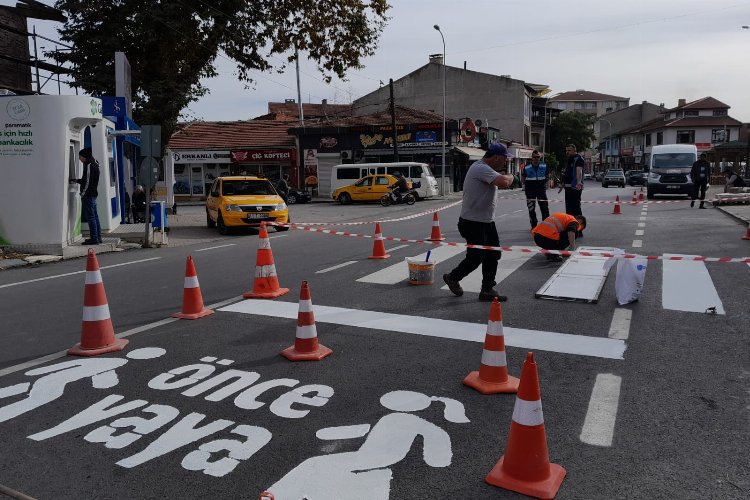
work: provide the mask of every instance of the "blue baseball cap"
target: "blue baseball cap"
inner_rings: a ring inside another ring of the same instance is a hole
[[[494,156],[504,156],[507,158],[514,158],[508,151],[505,145],[501,143],[495,143],[490,145],[484,156],[486,158]]]

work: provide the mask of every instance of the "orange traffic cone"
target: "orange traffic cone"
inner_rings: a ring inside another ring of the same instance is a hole
[[[644,191],[643,187],[641,187],[638,197],[639,202],[644,200],[644,195],[643,191]]]
[[[259,500],[275,500],[275,498],[273,494],[266,491],[265,491],[261,493],[259,497]]]
[[[632,203],[637,205],[638,203],[638,199],[637,192],[634,190],[632,201]]]
[[[125,339],[119,339],[115,337],[104,287],[96,255],[93,249],[89,249],[87,257],[84,297],[82,331],[80,342],[66,352],[70,355],[93,356],[110,352],[120,351],[130,342]]]
[[[438,211],[434,212],[432,230],[431,235],[428,241],[441,241],[446,240],[441,234],[440,226],[437,212]]]
[[[214,311],[204,307],[202,296],[198,279],[192,256],[188,256],[186,262],[186,268],[184,282],[184,286],[183,303],[181,312],[172,314],[172,317],[187,319],[197,319],[214,313]]]
[[[617,214],[617,215],[621,214],[621,209],[620,204],[619,195],[616,195],[616,198],[614,208],[612,214]]]
[[[745,236],[742,237],[743,240],[750,240],[750,224],[749,222]]]
[[[253,290],[243,294],[243,298],[276,298],[289,292],[289,288],[281,288],[279,284],[267,230],[265,226],[265,222],[261,222],[259,234],[259,246],[257,251],[255,275]]]
[[[332,354],[332,350],[318,343],[317,335],[312,305],[310,292],[307,281],[303,281],[301,286],[299,303],[298,318],[294,345],[291,346],[281,351],[281,355],[292,361],[320,360],[328,355]]]
[[[385,252],[384,241],[379,223],[376,223],[375,232],[375,238],[373,248],[373,254],[367,258],[372,259],[385,259],[391,256]]]
[[[483,394],[514,393],[518,392],[519,379],[508,375],[504,340],[501,305],[496,297],[491,305],[483,351],[479,371],[470,372],[463,382],[467,386],[471,387]]]
[[[566,474],[566,470],[559,465],[550,463],[545,432],[537,369],[533,354],[529,352],[523,366],[520,384],[514,408],[510,430],[504,454],[484,480],[489,484],[541,499],[552,499],[556,494]]]

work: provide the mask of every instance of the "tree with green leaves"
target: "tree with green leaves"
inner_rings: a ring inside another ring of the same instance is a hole
[[[62,39],[75,47],[72,51],[46,54],[59,62],[72,66],[75,84],[91,95],[115,95],[114,55],[118,50],[125,53],[131,65],[134,117],[139,124],[161,124],[164,139],[171,137],[183,109],[210,91],[199,80],[217,76],[216,57],[226,57],[236,62],[238,79],[252,83],[251,71],[281,71],[295,60],[295,48],[308,54],[316,63],[324,78],[330,82],[333,76],[344,78],[348,69],[362,67],[361,60],[374,53],[381,33],[387,20],[388,0],[277,0],[272,2],[231,0],[115,0],[108,2],[93,0],[58,0],[55,6],[66,14],[67,20],[59,31]]]
[[[595,136],[593,128],[593,124],[597,117],[593,115],[576,112],[563,112],[558,115],[548,127],[549,133],[549,141],[547,151],[554,153],[557,158],[566,159],[565,148],[567,144],[572,144],[576,145],[578,151],[582,152],[590,148]]]

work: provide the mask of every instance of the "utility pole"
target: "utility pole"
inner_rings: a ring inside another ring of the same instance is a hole
[[[393,149],[394,163],[399,161],[397,141],[396,117],[395,114],[395,105],[393,83],[392,77],[389,81],[390,95],[390,104],[389,106],[391,118]]]

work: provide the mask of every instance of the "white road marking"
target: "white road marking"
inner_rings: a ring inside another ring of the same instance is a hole
[[[612,446],[615,424],[619,402],[619,398],[622,378],[612,374],[598,374],[594,386],[580,437],[581,441],[587,444],[606,447]]]
[[[645,227],[646,225],[646,223],[642,222],[640,222],[636,225],[639,227]]]
[[[386,249],[387,252],[391,251],[395,251],[400,249],[409,247],[411,245],[406,244],[405,245],[401,245]]]
[[[712,280],[704,262],[687,260],[677,261],[665,259],[674,256],[682,256],[678,254],[664,254],[662,280],[662,305],[665,309],[703,313],[714,306],[717,314],[725,314],[721,300],[715,288]],[[685,257],[695,257],[690,255],[681,255]]]
[[[359,282],[393,285],[408,279],[408,268],[405,261],[399,261],[397,263],[373,273],[355,280]],[[431,260],[434,260],[437,264],[465,251],[465,248],[452,246],[437,246],[431,249]],[[412,257],[416,258],[424,258],[426,251]]]
[[[19,285],[42,281],[64,277],[85,273],[85,270],[72,272],[40,278],[29,280],[19,282],[0,285],[0,288],[6,288]],[[150,261],[161,259],[161,257],[156,257],[152,258],[144,259],[123,263],[100,267],[100,270],[118,267],[140,263]]]
[[[512,252],[503,252],[502,258],[499,262],[495,280],[499,284],[525,263],[529,259],[536,253]],[[479,293],[481,289],[482,275],[481,266],[461,280],[461,285],[464,291]],[[447,291],[448,287],[445,285],[440,288]]]
[[[622,308],[615,308],[612,319],[608,335],[609,338],[624,340],[628,339],[632,315],[632,311],[630,309]]]
[[[633,240],[632,245],[632,247],[637,248],[643,247],[642,246],[642,240]]]
[[[316,274],[320,274],[332,271],[355,263],[358,261],[348,261],[337,265],[317,271],[316,270]]]
[[[237,243],[230,243],[232,244],[228,244],[210,247],[201,249],[195,250],[195,252],[199,252],[216,249],[228,247],[237,245],[235,244]]]
[[[0,377],[12,373],[36,366],[67,356],[67,350],[54,353],[32,360],[0,370]],[[115,336],[119,338],[124,338],[129,336],[180,320],[179,318],[172,318],[170,317],[132,329]],[[232,298],[205,306],[209,309],[218,309],[243,299],[241,295]]]
[[[646,216],[643,216],[639,217],[639,220],[642,221],[646,221],[647,219],[647,217]]]
[[[641,229],[635,231],[635,236],[643,236],[645,231]]]
[[[314,310],[316,322],[327,323],[394,332],[484,343],[487,325],[423,317],[402,315],[372,311],[315,305]],[[514,347],[614,359],[624,359],[626,344],[621,340],[597,337],[505,327],[504,336],[506,345]],[[225,312],[234,312],[291,319],[296,319],[298,315],[298,303],[248,299],[220,309]]]

